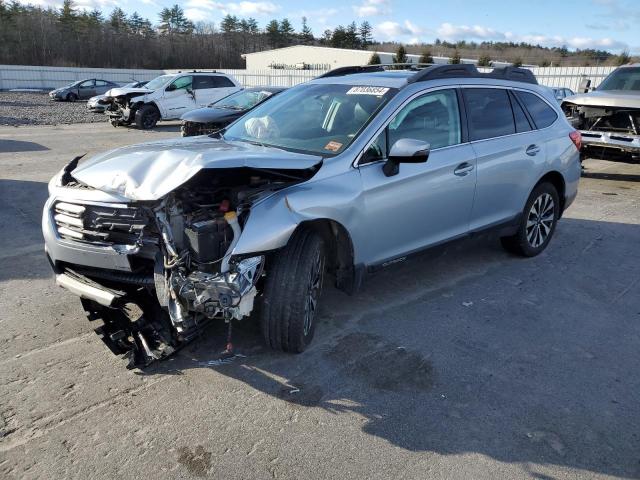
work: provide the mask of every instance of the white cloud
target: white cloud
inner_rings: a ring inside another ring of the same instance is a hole
[[[261,1],[257,2],[247,1],[224,3],[212,0],[189,0],[186,5],[185,13],[190,20],[197,21],[211,19],[212,14],[220,12],[221,15],[231,14],[243,16],[258,16],[271,15],[279,11],[281,7],[275,3]]]
[[[386,21],[376,25],[373,31],[374,37],[378,38],[379,37],[385,40],[394,40],[398,41],[404,39],[408,36],[412,36],[413,43],[419,43],[417,36],[421,35],[424,31],[419,27],[407,20],[403,24],[392,21]]]
[[[454,25],[450,23],[444,23],[439,26],[436,31],[439,37],[443,39],[452,41],[459,40],[468,40],[473,39],[490,40],[504,39],[505,35],[491,28],[485,27],[478,25],[471,26],[463,25]]]
[[[358,5],[353,6],[354,11],[358,17],[365,17],[387,15],[391,13],[390,0],[364,0]]]

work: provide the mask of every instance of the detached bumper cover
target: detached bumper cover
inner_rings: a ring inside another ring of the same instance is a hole
[[[588,131],[584,130],[580,132],[582,136],[582,145],[588,147],[590,146],[611,148],[621,150],[625,152],[640,154],[640,135],[633,135],[602,131]]]

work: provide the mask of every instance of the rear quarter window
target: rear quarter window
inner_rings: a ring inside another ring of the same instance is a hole
[[[535,124],[536,128],[540,129],[545,128],[553,124],[558,117],[554,109],[552,108],[544,101],[536,95],[531,93],[519,91],[516,94],[523,104],[529,113]]]

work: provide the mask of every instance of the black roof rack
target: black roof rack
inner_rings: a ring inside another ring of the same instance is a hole
[[[341,76],[359,73],[372,72],[384,71],[383,65],[369,65],[365,66],[349,66],[336,68],[329,71],[315,78],[325,78],[332,77]]]
[[[408,83],[412,83],[437,79],[452,78],[489,78],[516,81],[534,84],[538,84],[537,80],[530,70],[512,66],[498,67],[487,73],[480,72],[474,64],[456,64],[454,65],[433,65],[421,70],[408,80]]]

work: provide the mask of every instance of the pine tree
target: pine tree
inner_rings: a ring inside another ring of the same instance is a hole
[[[365,49],[369,45],[373,43],[372,28],[371,24],[367,21],[363,21],[360,26],[359,31],[359,36],[361,44]]]
[[[426,50],[423,50],[419,59],[419,63],[424,63],[429,64],[433,63],[433,57],[430,50],[428,49],[424,49]]]
[[[487,55],[485,54],[480,56],[478,61],[477,66],[484,67],[490,67],[492,64],[491,58]]]
[[[345,42],[344,48],[357,49],[361,47],[360,36],[359,38],[358,28],[355,22],[352,22],[347,28],[345,32]]]
[[[377,65],[381,64],[381,60],[379,56],[375,51],[371,56],[368,63],[370,65]]]
[[[303,44],[312,44],[315,40],[312,32],[310,28],[307,23],[307,17],[303,16],[302,19],[302,29],[300,34],[300,38]]]
[[[129,29],[129,22],[126,14],[120,7],[115,7],[109,17],[109,24],[115,32],[127,32]]]
[[[267,25],[265,30],[266,32],[268,41],[271,48],[277,48],[280,42],[280,27],[278,21],[274,19],[270,21]]]
[[[173,7],[161,9],[160,18],[160,23],[158,27],[161,34],[189,34],[193,32],[194,26],[192,22],[187,19],[182,8],[176,3]]]
[[[295,31],[289,20],[285,18],[279,23],[280,42],[285,46],[290,44],[292,40],[293,35]]]
[[[236,32],[241,30],[242,26],[237,17],[227,14],[221,22],[220,27],[223,33],[229,33]]]
[[[393,59],[393,63],[407,63],[408,59],[404,45],[400,45],[397,51],[396,55],[394,55]]]

